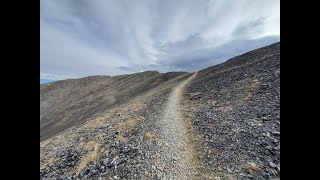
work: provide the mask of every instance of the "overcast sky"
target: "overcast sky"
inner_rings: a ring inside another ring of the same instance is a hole
[[[193,72],[223,62],[232,57],[269,44],[280,41],[280,0],[267,0],[263,1],[257,0],[41,0],[40,13],[40,74],[41,82],[94,75],[115,75],[132,73],[149,70],[157,70],[161,72],[176,71],[186,71]]]

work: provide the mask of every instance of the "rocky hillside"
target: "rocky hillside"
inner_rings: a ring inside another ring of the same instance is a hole
[[[229,175],[238,179],[246,178],[263,179],[268,179],[271,177],[276,177],[280,175],[280,42],[266,47],[252,51],[243,55],[235,57],[222,64],[205,69],[199,72],[197,76],[188,88],[189,97],[189,105],[192,116],[192,123],[195,129],[195,133],[200,136],[199,144],[199,150],[203,165],[206,168],[211,172],[225,178]]]
[[[280,43],[276,43],[269,46],[255,50],[233,58],[219,65],[213,66],[196,73],[170,73],[146,72],[113,77],[103,76],[98,76],[62,81],[41,85],[40,102],[40,179],[204,179],[271,179],[280,177]]]
[[[100,114],[114,107],[127,102],[132,99],[173,78],[186,73],[180,72],[164,73],[164,74],[154,71],[147,71],[147,72],[110,77],[111,76],[94,76],[78,79],[74,79],[59,81],[43,85],[40,86],[40,141],[47,139],[66,129],[82,122],[89,118]]]

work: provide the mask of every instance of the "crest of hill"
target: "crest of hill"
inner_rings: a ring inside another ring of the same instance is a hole
[[[188,73],[184,72],[176,72],[160,73],[156,71],[147,71],[138,73],[114,76],[92,76],[76,79],[63,80],[45,84],[40,86],[40,141],[44,140],[72,126],[82,122],[87,119],[93,116],[106,111],[111,108],[124,103],[146,92],[171,79]]]

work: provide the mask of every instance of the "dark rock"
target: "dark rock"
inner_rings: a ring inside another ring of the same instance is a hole
[[[190,100],[194,100],[202,98],[202,93],[196,92],[198,93],[189,93],[190,99]]]

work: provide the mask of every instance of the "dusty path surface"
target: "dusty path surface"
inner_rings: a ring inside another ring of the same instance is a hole
[[[160,150],[160,154],[162,159],[162,163],[165,163],[167,167],[167,171],[164,175],[164,179],[194,179],[193,176],[197,175],[196,166],[197,163],[195,162],[193,153],[192,146],[188,137],[188,124],[184,119],[181,112],[181,104],[182,96],[185,86],[198,74],[196,73],[190,77],[186,80],[182,82],[177,86],[173,89],[165,106],[163,116],[159,122],[162,127],[162,135],[159,141],[163,146]]]

